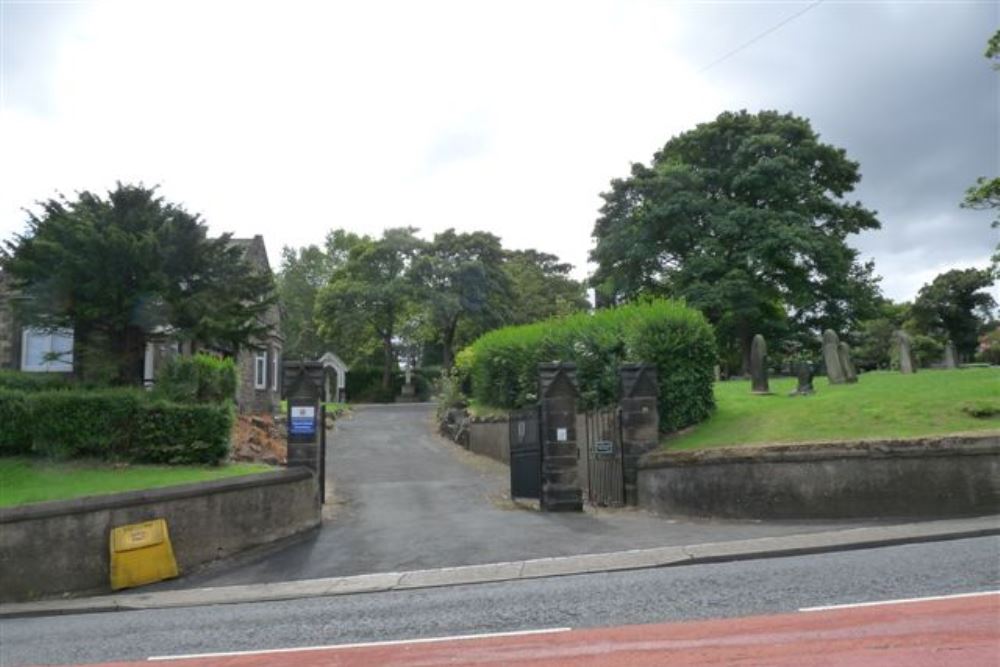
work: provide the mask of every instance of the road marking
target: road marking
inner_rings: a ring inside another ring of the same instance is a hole
[[[800,608],[798,612],[809,612],[842,609],[886,605],[891,605],[918,602],[955,599],[973,597],[996,595],[1000,595],[1000,590],[995,591],[990,591],[971,593],[903,599],[843,604]]]
[[[441,642],[535,635],[566,632],[572,629],[568,627],[466,635],[461,635],[427,638],[346,644],[257,650],[162,656],[149,656],[146,661],[164,661],[206,658],[214,658],[288,653],[323,650],[337,650]]]

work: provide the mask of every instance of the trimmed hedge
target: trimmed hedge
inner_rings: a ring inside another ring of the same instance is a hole
[[[74,381],[71,375],[58,373],[40,373],[6,370],[0,370],[0,390],[11,390],[28,392],[45,391],[60,389],[69,389],[74,387]]]
[[[673,431],[705,420],[714,408],[713,383],[717,352],[714,331],[702,314],[678,301],[657,300],[587,313],[581,313],[522,326],[508,327],[487,333],[458,355],[456,361],[460,374],[470,380],[472,397],[482,404],[505,409],[514,409],[537,401],[538,363],[558,360],[576,363],[581,406],[587,408],[616,403],[618,387],[617,371],[620,364],[630,362],[652,363],[657,367],[660,388],[659,407],[661,431]]]
[[[222,359],[206,354],[197,354],[192,356],[178,356],[169,360],[160,372],[154,388],[154,395],[176,402],[224,402],[234,399],[237,385],[237,371],[235,361],[230,358]]]
[[[57,458],[91,458],[149,463],[217,463],[227,455],[234,416],[230,403],[183,404],[152,400],[146,392],[134,389],[108,389],[95,391],[0,392],[0,454],[32,453]]]

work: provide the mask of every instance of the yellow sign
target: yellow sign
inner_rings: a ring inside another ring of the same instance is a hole
[[[151,583],[178,576],[178,571],[165,520],[156,519],[148,522],[117,527],[112,529],[110,537],[110,548],[111,566],[110,577],[112,590],[117,590]]]

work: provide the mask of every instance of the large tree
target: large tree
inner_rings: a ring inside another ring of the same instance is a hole
[[[385,230],[381,238],[343,236],[347,241],[341,249],[342,259],[334,269],[328,284],[321,289],[317,297],[315,314],[321,335],[339,340],[359,342],[375,338],[381,347],[383,360],[382,391],[390,392],[396,358],[394,344],[401,324],[406,321],[414,308],[417,292],[411,271],[413,263],[423,242],[415,236],[415,228],[395,228]]]
[[[297,250],[288,246],[283,249],[281,268],[277,281],[279,297],[284,309],[282,323],[285,339],[283,353],[286,358],[316,359],[325,352],[325,340],[319,333],[314,317],[316,298],[319,290],[329,282],[333,268],[330,256],[315,244]]]
[[[583,284],[568,277],[573,266],[562,262],[554,255],[529,249],[505,252],[504,269],[511,283],[511,296],[508,321],[512,324],[525,324],[556,316],[567,315],[590,307]]]
[[[963,359],[970,359],[975,352],[981,331],[985,325],[993,321],[993,312],[997,305],[992,296],[986,290],[996,282],[990,269],[971,269],[953,270],[940,274],[930,283],[921,288],[912,306],[912,317],[917,330],[939,339],[950,339]]]
[[[422,249],[414,266],[413,275],[421,290],[429,321],[442,347],[444,369],[449,372],[453,365],[456,334],[461,321],[475,320],[485,324],[502,322],[510,297],[510,281],[503,269],[504,254],[499,238],[487,232],[456,233],[452,228],[438,234]]]
[[[26,298],[19,301],[25,323],[44,329],[72,328],[74,335],[74,371],[79,375],[126,384],[140,381],[145,344],[150,335],[166,333],[183,340],[235,350],[268,330],[263,315],[273,302],[272,278],[246,262],[241,248],[230,243],[228,235],[210,240],[204,222],[178,205],[166,202],[151,187],[118,184],[105,198],[84,190],[73,201],[65,196],[39,203],[39,211],[28,211],[28,230],[5,243],[0,262]]]
[[[603,303],[614,303],[650,293],[681,297],[704,312],[719,332],[722,343],[739,352],[745,368],[753,334],[846,327],[873,303],[877,288],[871,265],[860,264],[857,251],[845,244],[848,235],[880,227],[874,212],[844,198],[860,179],[857,163],[849,160],[843,150],[820,142],[807,119],[768,110],[755,114],[725,112],[715,119],[669,140],[650,165],[634,164],[629,178],[613,180],[593,232],[597,244],[591,255],[599,267],[591,279]]]

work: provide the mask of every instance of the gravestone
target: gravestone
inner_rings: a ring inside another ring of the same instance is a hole
[[[838,352],[841,368],[844,374],[844,381],[847,383],[856,383],[858,380],[857,374],[851,358],[850,347],[846,342],[840,342],[838,346]]]
[[[659,442],[658,389],[656,367],[650,364],[624,364],[619,368],[620,396],[619,404],[621,415],[625,504],[637,505],[637,492],[638,459],[644,454],[658,447]]]
[[[952,341],[948,341],[945,346],[944,352],[943,365],[945,369],[954,369],[958,368],[956,350]]]
[[[758,334],[753,337],[750,356],[750,370],[752,385],[752,393],[757,394],[770,394],[768,381],[767,358],[767,351],[765,339],[762,335]]]
[[[836,333],[828,329],[823,332],[822,339],[822,351],[828,379],[830,384],[841,384],[846,381],[844,369],[840,358],[839,339]]]
[[[801,361],[796,364],[797,388],[789,395],[810,395],[814,393],[812,365],[806,361]]]
[[[542,484],[540,506],[543,511],[583,511],[582,492],[579,480],[577,431],[576,426],[576,403],[577,395],[575,363],[544,363],[539,365],[539,391],[542,427]]]
[[[912,349],[912,343],[908,334],[901,330],[895,332],[895,338],[898,351],[899,363],[899,369],[902,374],[912,374],[916,372],[916,365],[913,358]]]

